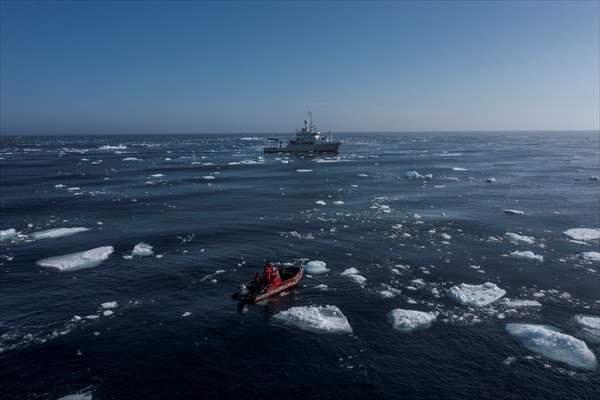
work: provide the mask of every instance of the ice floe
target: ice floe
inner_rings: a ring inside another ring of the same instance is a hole
[[[572,336],[562,333],[552,326],[521,323],[510,323],[505,326],[508,333],[518,338],[527,349],[540,354],[550,359],[568,364],[573,367],[591,370],[597,368],[597,361],[595,355],[588,347],[585,342]]]
[[[437,314],[433,312],[426,312],[402,309],[398,308],[391,311],[385,316],[392,325],[394,329],[405,332],[429,328],[432,322],[437,318]]]
[[[564,235],[574,240],[584,241],[600,239],[600,229],[588,228],[573,228],[563,232]]]
[[[325,206],[327,203],[325,201],[321,200],[318,200],[314,202],[318,205]]]
[[[512,258],[529,260],[534,261],[543,262],[544,259],[542,255],[538,255],[536,254],[531,251],[514,251],[509,254]]]
[[[362,286],[363,285],[365,284],[367,280],[364,276],[360,275],[360,271],[357,269],[353,267],[349,268],[348,268],[341,273],[342,276],[345,276]]]
[[[506,232],[505,236],[508,240],[516,244],[522,243],[529,244],[534,244],[535,242],[535,238],[531,236],[520,235],[515,233],[510,232]]]
[[[505,208],[504,213],[511,215],[523,215],[525,214],[524,211],[520,210],[510,209],[506,209]]]
[[[510,308],[533,307],[540,307],[543,305],[536,300],[532,300],[514,299],[505,298],[497,302],[501,305]]]
[[[141,243],[136,244],[131,253],[132,256],[151,256],[155,253],[153,252],[153,248],[154,247],[149,244],[143,242],[139,242]]]
[[[17,238],[19,233],[13,228],[12,228],[4,230],[0,230],[0,241],[6,241],[13,240]]]
[[[74,227],[70,228],[57,228],[40,231],[35,232],[31,234],[31,237],[37,240],[50,239],[68,236],[74,235],[81,232],[89,231],[89,228],[81,227]]]
[[[312,261],[308,261],[304,266],[306,273],[314,275],[317,274],[321,274],[329,272],[330,270],[326,268],[326,263],[322,261],[316,260]]]
[[[346,317],[336,305],[326,305],[324,306],[301,306],[293,307],[287,310],[276,313],[273,317],[274,320],[290,326],[294,326],[304,330],[321,333],[352,333],[352,329]]]
[[[118,306],[118,302],[116,301],[112,301],[110,302],[106,302],[101,304],[101,308],[106,310],[111,309],[117,308]]]
[[[484,180],[488,183],[494,183],[496,182],[496,178],[494,177],[489,177],[491,178],[487,178]]]
[[[447,293],[450,298],[462,305],[480,307],[485,306],[494,302],[502,297],[506,294],[506,290],[499,288],[495,283],[487,282],[479,285],[474,285],[463,283],[457,286],[454,286],[449,289]]]
[[[297,169],[296,172],[301,173],[308,173],[314,171],[311,169]]]
[[[141,161],[141,159],[134,157],[125,157],[127,158],[123,158],[122,161],[128,162],[133,161]]]
[[[113,253],[114,249],[112,246],[104,246],[84,251],[58,256],[47,258],[37,261],[37,265],[44,267],[54,268],[60,271],[72,271],[87,268],[95,267],[104,261]]]

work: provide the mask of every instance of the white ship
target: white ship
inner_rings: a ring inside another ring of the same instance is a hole
[[[313,122],[311,113],[309,111],[309,118],[304,121],[304,127],[296,132],[296,137],[285,144],[283,140],[278,138],[268,138],[274,145],[264,148],[264,153],[337,153],[341,142],[334,140],[331,132],[324,136],[316,128]]]

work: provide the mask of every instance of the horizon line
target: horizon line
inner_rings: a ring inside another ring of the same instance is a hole
[[[327,131],[321,133],[346,134],[403,134],[426,133],[517,133],[566,133],[570,132],[577,133],[583,133],[587,132],[592,133],[600,133],[600,129],[525,129],[521,130],[517,129],[502,130],[504,129],[484,130],[476,130],[471,129],[467,130],[413,130],[391,131]],[[106,136],[129,135],[135,136],[146,135],[152,136],[167,135],[288,135],[295,134],[295,132],[182,132],[160,133],[156,132],[152,133],[98,133],[20,133],[8,133],[0,132],[0,136],[8,136],[12,137],[25,136]]]

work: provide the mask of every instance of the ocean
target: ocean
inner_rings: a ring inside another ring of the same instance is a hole
[[[315,156],[263,155],[268,135],[1,136],[0,141],[1,224],[0,261],[0,399],[13,399],[169,399],[600,399],[600,248],[600,135],[596,132],[455,133],[339,134],[340,154]],[[261,304],[241,306],[230,298],[242,282],[253,277],[267,262],[288,263],[303,258],[325,262],[326,269],[308,271],[297,287]],[[68,257],[61,256],[98,248],[94,252]],[[391,310],[409,310],[395,319]]]

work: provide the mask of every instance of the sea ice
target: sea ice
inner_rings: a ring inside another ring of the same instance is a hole
[[[600,330],[600,316],[586,315],[579,314],[574,317],[574,319],[575,323],[580,326],[583,327],[596,330]]]
[[[125,157],[127,158],[123,158],[122,161],[141,161],[141,159],[134,157]]]
[[[467,171],[469,170],[461,167],[453,167],[452,170],[455,171]]]
[[[575,240],[586,241],[591,240],[600,239],[600,229],[588,228],[573,228],[563,232],[564,235],[570,238]]]
[[[523,259],[541,262],[543,262],[543,256],[534,254],[532,251],[514,251],[510,253],[511,257],[519,259]]]
[[[181,316],[185,318],[186,317],[190,316],[191,314],[191,312],[184,312]]]
[[[336,200],[338,201],[334,201],[333,204],[336,205],[344,205],[344,202],[340,200]]]
[[[106,302],[101,304],[101,307],[104,309],[113,309],[118,307],[118,302],[116,301],[112,301],[110,302]]]
[[[486,181],[488,183],[494,183],[496,182],[496,178],[494,177],[489,177],[491,178],[486,178],[485,182]]]
[[[314,260],[315,261],[310,261],[305,264],[304,267],[306,273],[311,274],[321,274],[329,272],[330,270],[326,268],[326,263],[322,261]]]
[[[105,260],[113,253],[114,249],[112,246],[104,246],[85,251],[58,256],[48,258],[37,261],[37,265],[44,267],[56,268],[60,271],[72,271],[87,268],[95,267]]]
[[[154,254],[152,245],[142,242],[139,243],[138,244],[137,243],[131,253],[132,256],[151,256]]]
[[[481,307],[492,303],[505,295],[506,291],[500,288],[495,283],[487,282],[479,285],[474,285],[463,283],[457,286],[451,287],[447,292],[449,297],[455,301],[463,305]]]
[[[342,275],[346,276],[360,274],[360,271],[357,269],[353,267],[352,267],[344,270],[341,274]]]
[[[306,173],[311,172],[314,170],[310,169],[297,169],[296,172],[301,173]]]
[[[103,315],[107,317],[112,315],[115,313],[111,310],[105,310],[104,312],[103,310]]]
[[[321,200],[318,200],[314,202],[318,205],[320,205],[325,206],[327,203],[325,201]]]
[[[19,232],[18,232],[13,228],[12,228],[4,230],[0,230],[0,241],[5,241],[12,240],[16,238],[17,238]]]
[[[595,252],[589,251],[591,252],[584,252],[577,254],[577,258],[589,262],[600,262],[600,252]]]
[[[301,306],[293,307],[287,310],[279,312],[273,316],[273,319],[287,325],[299,327],[304,330],[321,333],[352,333],[352,329],[346,317],[336,305],[326,305],[324,306]]]
[[[99,147],[99,150],[123,150],[127,149],[127,146],[123,145],[115,145],[117,146],[109,145],[104,145]]]
[[[351,279],[360,285],[364,285],[365,284],[367,280],[364,276],[357,274],[353,275],[349,275],[350,280]]]
[[[88,231],[90,228],[80,227],[74,227],[72,228],[58,228],[39,231],[32,233],[31,236],[35,239],[40,240],[45,239],[49,239],[62,237],[69,236],[82,232]]]
[[[505,326],[508,333],[518,338],[526,348],[553,360],[565,363],[573,367],[592,370],[596,368],[597,362],[595,355],[588,347],[585,342],[574,337],[560,332],[555,328],[550,326],[542,325],[518,323],[510,323]]]
[[[521,210],[507,209],[503,211],[505,212],[504,213],[512,215],[523,215],[525,214],[524,211]]]
[[[431,324],[438,316],[434,313],[402,309],[398,308],[389,312],[386,316],[388,320],[392,325],[394,329],[405,332],[429,328]]]
[[[515,233],[510,232],[506,232],[505,236],[508,240],[516,244],[520,243],[533,244],[535,243],[535,238],[531,236],[520,235]]]

